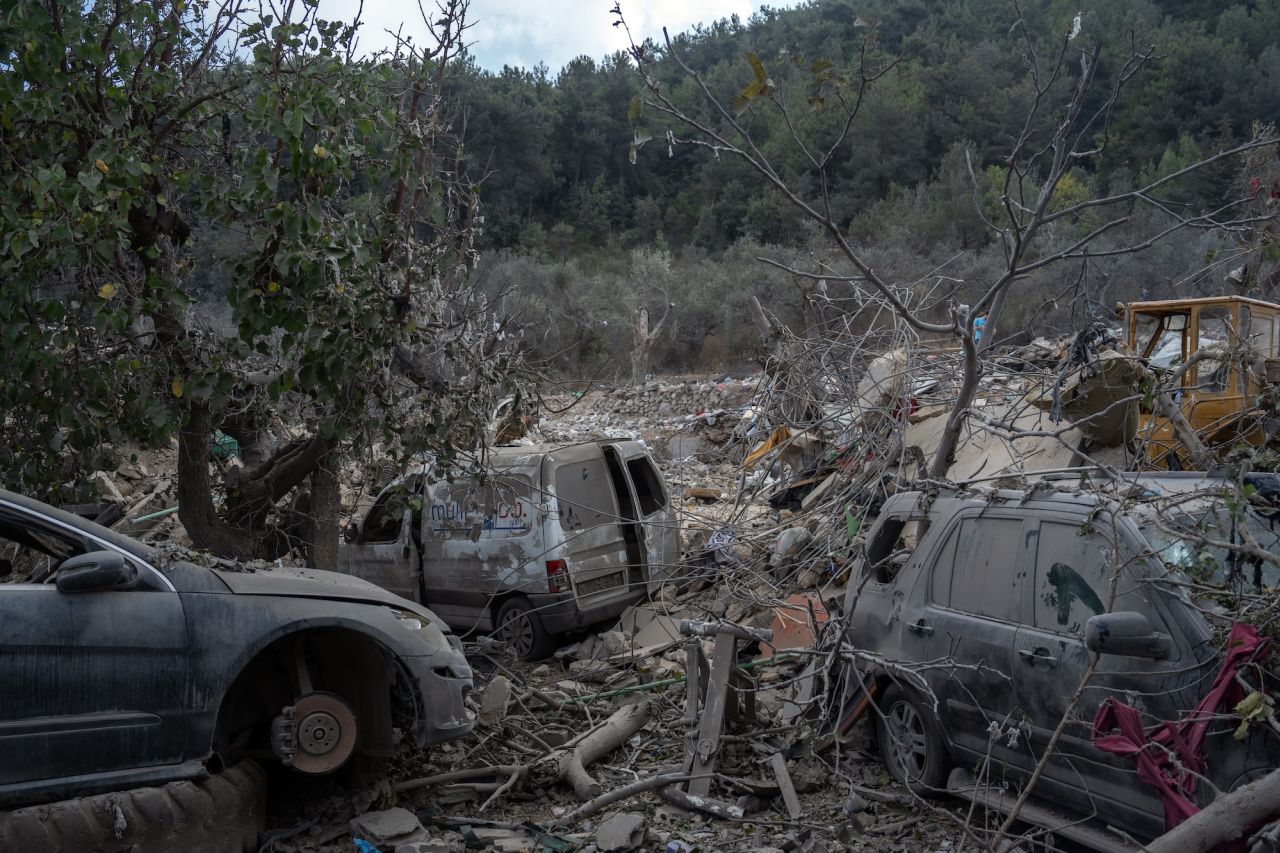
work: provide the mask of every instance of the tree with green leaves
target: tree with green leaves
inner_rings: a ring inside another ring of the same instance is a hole
[[[0,453],[6,486],[57,498],[93,467],[103,446],[178,441],[180,517],[195,545],[231,557],[276,557],[309,539],[313,563],[332,565],[337,543],[337,465],[352,442],[378,443],[403,457],[427,451],[450,456],[469,448],[518,367],[503,343],[502,326],[471,282],[479,199],[466,171],[445,84],[462,47],[466,0],[442,0],[428,24],[432,39],[367,58],[357,51],[359,23],[323,20],[311,0],[254,8],[239,0],[63,3],[58,0],[16,0],[0,21],[0,318],[8,354],[0,394],[7,439]],[[193,297],[192,280],[214,265],[228,281],[229,323]],[[213,482],[208,461],[214,430],[240,438],[247,463]],[[297,425],[267,441],[268,426],[278,416]],[[221,256],[199,236],[223,234]]]
[[[999,338],[1002,314],[1010,299],[1017,301],[1020,284],[1042,269],[1096,258],[1133,254],[1181,232],[1205,229],[1229,233],[1265,220],[1246,208],[1243,192],[1211,209],[1186,209],[1165,198],[1172,187],[1201,170],[1277,143],[1274,135],[1260,137],[1199,159],[1126,190],[1095,195],[1075,175],[1099,160],[1112,144],[1112,121],[1129,86],[1157,58],[1156,48],[1134,37],[1113,54],[1104,51],[1102,34],[1081,35],[1081,15],[1059,21],[1055,30],[1034,30],[1016,0],[1006,8],[1028,72],[1018,92],[1023,112],[1003,158],[997,210],[984,211],[982,197],[991,191],[979,178],[971,156],[965,156],[976,211],[1003,253],[1003,263],[969,286],[974,299],[967,305],[946,296],[921,310],[927,282],[946,270],[878,269],[865,246],[846,227],[849,216],[842,198],[842,172],[860,150],[853,142],[861,131],[884,127],[873,107],[875,90],[893,78],[900,60],[884,50],[874,24],[860,40],[857,64],[849,71],[821,58],[810,62],[803,90],[793,72],[788,87],[779,86],[758,54],[748,52],[739,83],[713,82],[689,61],[679,40],[668,38],[662,50],[632,43],[632,55],[642,83],[641,110],[633,108],[637,138],[666,136],[668,150],[683,147],[738,161],[825,234],[841,263],[816,272],[789,266],[792,275],[850,287],[860,311],[869,296],[910,336],[944,340],[962,351],[957,395],[927,469],[929,478],[945,478],[985,368],[980,354]],[[1130,222],[1137,212],[1151,212],[1150,228],[1111,246],[1100,239]],[[690,107],[679,94],[689,84],[700,94],[700,103]],[[784,129],[780,138],[759,133],[770,122]],[[795,370],[795,358],[775,362],[773,371]],[[798,156],[808,172],[802,178],[787,164]],[[974,333],[977,318],[986,318],[982,336]],[[620,6],[614,6],[619,25],[625,26]],[[824,336],[820,350],[833,346]]]

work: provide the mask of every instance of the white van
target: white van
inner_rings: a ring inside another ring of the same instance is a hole
[[[628,606],[647,596],[666,578],[679,559],[678,526],[663,479],[641,442],[606,441],[564,446],[541,445],[492,447],[488,456],[490,475],[449,479],[448,472],[427,468],[387,485],[339,554],[339,570],[365,578],[403,596],[427,605],[460,634],[494,631],[524,659],[543,659],[556,648],[556,636],[616,617]]]

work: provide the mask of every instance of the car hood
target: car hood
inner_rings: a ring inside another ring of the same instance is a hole
[[[281,567],[267,570],[247,572],[214,569],[213,571],[234,594],[317,598],[378,604],[419,612],[423,610],[420,606],[361,578],[341,573],[301,568]]]

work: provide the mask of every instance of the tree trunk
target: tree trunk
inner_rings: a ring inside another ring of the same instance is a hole
[[[266,526],[266,520],[278,501],[307,479],[332,447],[332,440],[316,435],[294,442],[277,452],[266,462],[254,468],[230,469],[226,475],[226,501],[221,514],[213,504],[208,462],[213,425],[212,414],[204,404],[191,403],[186,420],[179,433],[178,474],[179,517],[196,547],[230,559],[275,559],[288,553],[292,544],[286,531]]]
[[[309,528],[309,563],[314,568],[331,571],[337,570],[340,502],[340,495],[337,469],[339,461],[338,454],[331,450],[322,459],[310,476],[311,490],[311,515]]]
[[[644,383],[649,372],[650,356],[654,340],[649,328],[649,313],[647,308],[642,307],[636,312],[633,330],[633,347],[631,357],[631,385],[639,385]]]
[[[209,471],[212,425],[212,417],[207,406],[196,403],[189,406],[187,419],[180,429],[177,465],[179,518],[196,548],[210,551],[217,555],[233,559],[249,559],[257,556],[257,543],[244,531],[227,524],[219,515],[213,503]]]
[[[1248,832],[1257,828],[1280,815],[1280,770],[1275,770],[1260,779],[1219,797],[1204,809],[1147,845],[1144,849],[1149,853],[1207,853],[1220,845],[1242,838]]]
[[[964,356],[963,373],[956,400],[950,412],[939,441],[939,445],[929,467],[929,475],[931,479],[944,479],[954,461],[954,455],[969,408],[979,384],[981,368],[972,334],[967,332],[961,337]]]

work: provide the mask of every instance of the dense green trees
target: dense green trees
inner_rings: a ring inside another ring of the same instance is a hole
[[[637,86],[620,54],[599,63],[580,57],[550,78],[544,69],[490,73],[471,66],[456,84],[459,96],[473,107],[467,135],[473,162],[485,165],[486,248],[518,248],[533,224],[545,235],[559,226],[571,247],[581,250],[646,244],[660,232],[672,247],[721,252],[743,236],[774,243],[795,241],[794,220],[739,162],[679,148],[669,157],[656,118],[627,116]],[[731,97],[750,78],[745,53],[757,53],[777,86],[812,96],[819,107],[822,92],[814,63],[827,75],[854,76],[859,44],[874,31],[882,56],[897,58],[896,67],[869,91],[861,120],[842,151],[832,182],[847,223],[886,199],[923,188],[927,196],[951,195],[956,147],[963,142],[973,150],[979,169],[999,165],[1031,98],[1022,38],[1010,32],[1018,13],[1008,0],[956,0],[934,3],[893,0],[817,0],[786,11],[766,9],[748,21],[728,20],[675,36],[675,43],[718,95]],[[1089,189],[1103,192],[1131,186],[1141,172],[1159,169],[1163,159],[1185,155],[1189,144],[1206,153],[1245,138],[1253,120],[1272,118],[1280,109],[1280,3],[1144,1],[1118,4],[1054,0],[1019,7],[1041,48],[1059,38],[1082,8],[1082,30],[1089,40],[1101,38],[1109,56],[1122,55],[1130,39],[1155,44],[1160,58],[1134,80],[1111,125],[1107,156],[1092,170],[1076,176]],[[751,116],[753,134],[770,153],[781,155],[789,180],[802,186],[808,174],[775,116]],[[1194,188],[1179,188],[1189,203],[1210,205],[1238,188],[1238,175],[1217,175],[1218,183],[1201,177]],[[673,99],[692,110],[699,102],[691,82],[667,70]],[[658,136],[627,163],[634,124]],[[810,110],[800,131],[807,134],[829,116]],[[1098,93],[1104,92],[1120,68],[1100,68]],[[971,248],[982,235],[966,232],[961,243]]]
[[[66,495],[109,448],[179,439],[178,486],[182,522],[196,544],[229,556],[277,556],[305,537],[332,553],[337,541],[336,459],[352,442],[380,443],[406,454],[426,448],[446,453],[472,445],[513,372],[483,298],[470,287],[477,199],[458,161],[453,112],[441,89],[460,47],[465,1],[446,0],[430,46],[367,59],[354,53],[352,22],[322,20],[306,0],[284,22],[231,3],[17,0],[0,15],[0,322],[6,350],[0,386],[0,477],[6,485],[43,495]],[[226,471],[217,506],[206,460],[215,428],[240,438],[246,465]],[[283,507],[310,481],[311,511],[294,514]],[[297,428],[268,434],[281,417]]]

